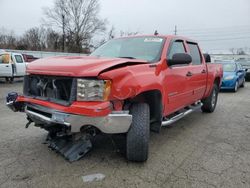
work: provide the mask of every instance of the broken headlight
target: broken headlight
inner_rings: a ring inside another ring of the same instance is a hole
[[[77,101],[107,101],[110,94],[111,88],[111,81],[109,80],[100,80],[82,79],[77,79]]]

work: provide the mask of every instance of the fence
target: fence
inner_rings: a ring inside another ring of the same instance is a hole
[[[35,57],[40,58],[42,58],[54,56],[84,56],[88,54],[76,53],[70,53],[56,52],[52,52],[38,51],[34,51],[18,50],[4,49],[4,51],[11,52],[19,53],[23,54],[32,55]]]
[[[41,58],[49,57],[54,56],[84,56],[88,54],[76,53],[72,53],[54,52],[36,51],[17,50],[15,50],[5,49],[5,51],[9,51],[24,54],[33,55],[34,57]],[[223,60],[237,60],[242,58],[245,59],[249,59],[250,61],[250,55],[242,55],[224,54],[211,54],[212,58],[212,59]]]

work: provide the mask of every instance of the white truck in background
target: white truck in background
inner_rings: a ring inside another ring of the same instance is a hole
[[[0,78],[5,78],[6,82],[13,82],[14,78],[21,77],[23,77],[26,73],[26,63],[23,58],[22,54],[18,53],[6,52],[0,52]]]

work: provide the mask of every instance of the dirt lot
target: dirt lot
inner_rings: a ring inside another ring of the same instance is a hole
[[[105,136],[96,141],[94,149],[88,155],[78,162],[70,163],[66,161],[60,156],[47,148],[47,146],[42,144],[46,136],[46,132],[38,128],[32,126],[28,129],[23,128],[26,122],[24,114],[16,113],[12,113],[9,109],[5,107],[5,94],[9,91],[22,91],[22,84],[20,81],[13,84],[0,83],[0,187],[107,187],[191,187],[222,187],[229,188],[250,187],[250,83],[248,83],[244,89],[240,89],[237,93],[226,92],[220,93],[218,105],[216,111],[211,114],[205,114],[198,112],[192,114],[167,128],[163,128],[160,134],[151,133],[150,150],[149,160],[145,163],[141,164],[127,162],[117,150],[110,137]],[[83,183],[82,176],[102,172],[106,177],[102,181],[87,183]]]

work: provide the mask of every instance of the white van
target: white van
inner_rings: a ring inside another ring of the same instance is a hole
[[[24,61],[22,54],[18,53],[6,52],[1,52],[0,55],[0,78],[5,78],[7,82],[8,81],[12,82],[13,81],[15,77],[23,77],[26,73],[26,64]]]

